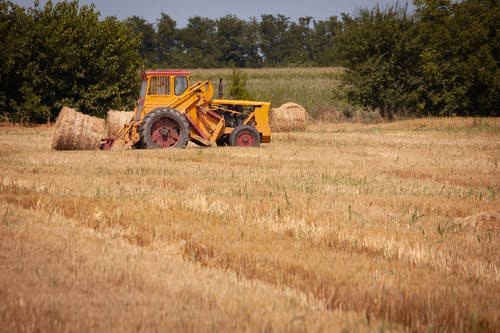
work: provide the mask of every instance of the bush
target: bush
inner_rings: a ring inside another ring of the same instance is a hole
[[[121,109],[128,108],[133,103],[137,88],[137,73],[140,66],[139,42],[129,27],[113,18],[107,18],[101,21],[93,6],[79,6],[78,1],[69,2],[65,1],[54,4],[50,1],[42,8],[36,7],[25,10],[7,1],[0,0],[0,36],[3,47],[16,52],[2,52],[0,91],[0,109],[14,121],[43,122],[54,120],[63,105],[71,106],[87,114],[103,117],[110,108]]]
[[[240,100],[251,100],[253,99],[250,94],[246,88],[247,78],[245,74],[238,70],[233,69],[232,76],[232,81],[231,85],[229,89],[229,94],[232,98]]]
[[[500,28],[499,10],[498,0],[468,0],[452,4],[450,0],[418,0],[417,5],[417,24],[419,33],[417,39],[422,48],[420,75],[424,78],[419,85],[419,112],[426,115],[499,116],[498,104],[500,89],[500,77],[499,64],[500,40],[497,33]]]
[[[335,39],[336,49],[341,62],[347,69],[343,78],[347,97],[350,102],[372,109],[378,109],[384,118],[392,119],[395,115],[408,116],[448,116],[452,115],[469,116],[499,116],[498,105],[500,86],[499,58],[500,42],[497,33],[500,27],[498,2],[494,0],[469,0],[453,3],[449,0],[415,0],[417,10],[415,15],[409,16],[406,9],[395,5],[385,10],[376,7],[371,10],[361,9],[354,18],[345,15],[343,19],[344,29]]]
[[[416,100],[414,92],[416,84],[414,73],[415,65],[418,61],[418,48],[413,43],[411,36],[413,34],[414,26],[412,18],[407,15],[407,9],[395,5],[383,11],[378,7],[372,10],[365,9],[359,10],[356,17],[344,16],[344,31],[336,37],[336,48],[342,63],[347,69],[342,78],[346,87],[346,94],[349,101],[363,106],[370,109],[379,109],[382,116],[391,119],[396,114],[411,112],[414,107]]]

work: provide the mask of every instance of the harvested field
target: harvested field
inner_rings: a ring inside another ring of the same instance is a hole
[[[378,125],[346,124],[310,124],[306,131],[274,134],[271,143],[258,148],[192,147],[183,150],[59,151],[51,150],[52,127],[0,126],[0,249],[0,321],[5,331],[219,331],[340,332],[407,331],[500,332],[500,220],[500,119],[466,119],[412,120]]]

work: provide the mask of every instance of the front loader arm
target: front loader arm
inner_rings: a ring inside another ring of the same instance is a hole
[[[186,90],[179,98],[173,101],[173,102],[166,106],[177,110],[182,113],[188,112],[194,107],[199,106],[203,106],[207,105],[211,103],[214,91],[213,85],[208,81],[199,81]]]

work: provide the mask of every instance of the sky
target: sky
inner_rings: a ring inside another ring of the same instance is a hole
[[[120,20],[135,15],[143,18],[150,23],[155,23],[163,11],[177,22],[177,27],[184,27],[190,17],[199,16],[206,18],[216,19],[231,14],[243,20],[247,20],[253,17],[259,18],[264,14],[282,14],[295,20],[299,17],[311,16],[315,20],[324,20],[331,16],[338,16],[342,13],[353,14],[358,8],[372,8],[378,4],[382,8],[395,3],[397,0],[242,0],[135,0],[80,0],[80,5],[94,3],[96,8],[100,12],[102,17],[115,16]],[[10,0],[23,7],[33,7],[35,0]],[[43,6],[48,0],[40,0],[40,5]],[[401,0],[398,2],[404,4],[411,1]]]

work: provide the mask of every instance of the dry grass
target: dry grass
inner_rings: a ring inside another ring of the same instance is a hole
[[[382,331],[389,330],[491,332],[500,330],[500,267],[499,194],[500,119],[444,119],[399,122],[379,125],[339,124],[316,124],[301,132],[274,134],[272,143],[257,149],[218,148],[165,151],[80,151],[58,152],[50,149],[51,128],[2,127],[0,131],[0,205],[1,289],[0,319],[8,331],[28,330],[205,331]]]

